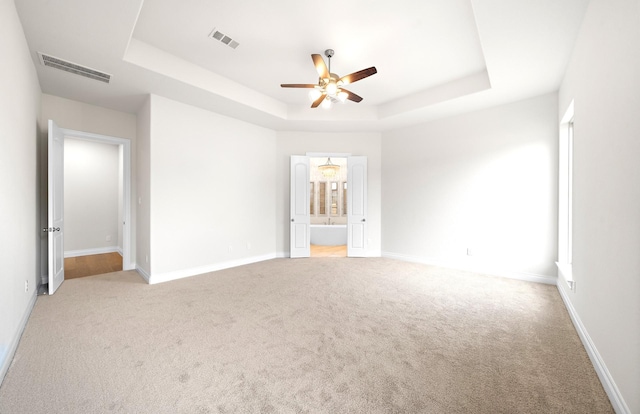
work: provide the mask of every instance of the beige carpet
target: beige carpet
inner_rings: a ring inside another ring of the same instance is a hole
[[[475,413],[605,413],[613,411],[554,286],[489,277],[385,259],[278,259],[158,285],[147,285],[132,271],[65,281],[56,295],[39,297],[0,392],[0,413]]]

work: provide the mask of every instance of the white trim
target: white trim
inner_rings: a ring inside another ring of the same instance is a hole
[[[572,268],[572,264],[556,262],[558,269],[558,277],[564,281],[571,291],[575,292],[576,283],[573,279]]]
[[[150,275],[143,269],[139,267],[136,267],[135,269],[138,274],[148,283],[150,283]]]
[[[577,312],[573,306],[562,286],[558,285],[558,290],[582,343],[586,350],[603,387],[608,396],[611,403],[616,413],[621,414],[631,414],[631,411],[625,402],[623,397],[614,380],[606,366],[595,345],[590,337]]]
[[[116,246],[109,246],[107,247],[95,248],[79,250],[65,251],[64,254],[64,258],[101,254],[117,252],[122,256],[122,251]]]
[[[10,366],[13,360],[14,356],[27,323],[36,302],[37,296],[37,292],[34,291],[28,305],[18,326],[18,330],[13,337],[5,355],[5,359],[0,362],[0,385],[1,385]]]
[[[305,156],[312,158],[324,158],[328,157],[339,158],[347,158],[351,156],[353,154],[349,153],[342,153],[320,152],[307,152],[306,151]]]
[[[290,258],[290,254],[287,250],[287,252],[277,252],[275,256],[277,258]]]
[[[149,284],[161,283],[184,278],[202,274],[226,269],[273,259],[277,258],[275,254],[266,254],[268,255],[257,256],[241,259],[229,261],[193,268],[157,274],[150,275],[148,280]]]
[[[558,144],[558,262],[571,265],[572,260],[572,230],[573,220],[572,216],[573,182],[573,135],[574,101],[572,100],[563,117],[559,125]],[[571,274],[565,272],[564,277],[568,282],[572,279],[566,279]]]
[[[122,241],[123,270],[128,270],[135,269],[135,263],[132,254],[132,239],[131,213],[132,209],[131,200],[131,141],[130,139],[116,137],[74,130],[62,128],[61,129],[65,136],[72,137],[88,141],[122,146],[123,184],[122,191],[123,198],[122,202],[123,206]]]
[[[565,124],[571,122],[574,117],[575,109],[574,110],[575,106],[574,100],[571,100],[571,101],[566,110],[561,121],[560,120],[560,124]]]
[[[466,263],[430,258],[419,257],[389,252],[381,252],[383,257],[441,267],[480,273],[487,275],[502,277],[531,282],[555,285],[557,284],[557,277],[553,276],[541,275],[523,272],[519,272],[500,269],[489,265],[485,265],[470,263]]]

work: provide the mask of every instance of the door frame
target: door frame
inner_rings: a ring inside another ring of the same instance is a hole
[[[122,233],[123,243],[122,248],[123,266],[123,270],[128,270],[135,269],[135,264],[132,257],[131,222],[131,141],[128,139],[74,130],[64,128],[60,128],[66,137],[106,144],[118,145],[122,150],[122,208],[123,214]]]
[[[328,158],[326,157],[335,158],[347,158],[347,170],[349,167],[349,158],[355,156],[351,153],[345,153],[323,152],[306,152],[305,156],[309,158]],[[349,256],[349,249],[346,257],[366,257],[363,255]],[[368,247],[365,247],[364,251],[368,251]],[[348,237],[347,248],[349,245],[349,239]],[[292,189],[290,187],[290,198]],[[347,202],[349,205],[350,201],[348,198]],[[349,220],[347,223],[347,227],[349,227]],[[368,227],[368,222],[364,225]],[[368,177],[368,169],[366,173]],[[367,159],[367,156],[362,156]],[[349,182],[349,176],[348,179]]]

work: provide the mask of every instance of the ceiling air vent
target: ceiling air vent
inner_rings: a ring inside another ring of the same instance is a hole
[[[86,67],[58,58],[38,52],[41,63],[46,66],[58,69],[92,79],[107,83],[110,83],[111,75]]]
[[[223,33],[215,29],[210,33],[209,37],[210,37],[221,42],[234,49],[236,49],[239,45],[239,43]]]

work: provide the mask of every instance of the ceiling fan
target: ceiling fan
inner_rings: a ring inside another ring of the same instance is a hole
[[[376,67],[372,67],[358,71],[342,77],[340,77],[336,74],[331,72],[331,58],[334,54],[334,50],[328,48],[324,53],[328,60],[328,68],[320,54],[312,54],[311,56],[319,76],[318,84],[280,84],[284,88],[306,88],[313,89],[309,94],[313,101],[311,108],[316,108],[321,104],[325,107],[330,107],[332,102],[343,102],[347,99],[359,103],[363,98],[354,93],[342,88],[344,86],[355,82],[377,73]]]

